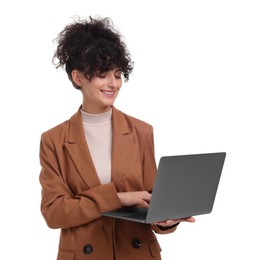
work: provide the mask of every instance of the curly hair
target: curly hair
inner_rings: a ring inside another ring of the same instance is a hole
[[[100,74],[111,70],[115,68],[121,70],[123,76],[125,81],[129,81],[129,75],[133,69],[133,63],[131,60],[131,56],[121,38],[122,38],[118,31],[114,29],[113,24],[110,18],[102,18],[94,19],[90,16],[88,21],[79,19],[72,24],[68,25],[59,33],[57,38],[55,39],[58,45],[52,60],[53,64],[58,68],[60,67],[65,68],[67,74],[76,89],[81,89],[73,82],[71,74],[72,70],[77,70],[83,73],[87,79],[91,80],[96,74]]]

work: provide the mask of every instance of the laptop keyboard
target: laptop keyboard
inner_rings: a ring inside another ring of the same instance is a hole
[[[145,213],[135,213],[124,215],[127,217],[135,219],[145,220],[147,216],[147,212],[143,212]]]
[[[122,215],[125,217],[127,217],[135,219],[145,220],[147,216],[147,210],[145,209],[139,208],[135,208],[135,209],[128,211],[124,214]]]

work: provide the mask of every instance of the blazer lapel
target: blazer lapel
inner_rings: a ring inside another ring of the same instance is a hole
[[[117,184],[121,183],[121,181],[123,178],[123,174],[125,170],[126,167],[129,166],[132,149],[133,140],[134,136],[133,133],[128,124],[124,114],[120,111],[113,107],[112,116],[113,131],[112,158],[112,181],[113,181]],[[118,184],[117,186],[118,190],[120,188]]]
[[[82,119],[80,110],[69,120],[69,126],[68,137],[67,141],[64,145],[68,152],[80,175],[84,181],[86,185],[90,188],[95,187],[101,184],[100,180],[97,173],[86,141],[83,127],[82,123]],[[128,124],[124,114],[113,106],[112,115],[113,138],[112,143],[112,162],[111,177],[114,182],[118,184],[123,182],[123,174],[125,170],[125,166],[129,166],[132,151],[134,135]],[[118,189],[121,187],[117,187]]]
[[[81,113],[79,109],[78,112],[70,119],[69,124],[68,140],[64,145],[66,148],[78,171],[84,181],[89,188],[94,187],[100,185],[100,181],[99,179],[93,162],[91,156],[85,137],[82,121]]]

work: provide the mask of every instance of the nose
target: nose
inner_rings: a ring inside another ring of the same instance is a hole
[[[110,73],[108,76],[108,85],[110,88],[114,88],[118,87],[119,80],[117,79],[113,73]]]

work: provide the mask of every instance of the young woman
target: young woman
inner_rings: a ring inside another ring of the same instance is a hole
[[[150,200],[156,172],[152,126],[142,121],[125,114],[117,109],[113,105],[121,87],[123,80],[127,81],[133,68],[133,64],[124,42],[122,42],[120,34],[113,28],[111,21],[107,18],[92,19],[91,17],[87,20],[79,20],[65,27],[58,37],[58,45],[54,58],[57,62],[55,67],[64,67],[70,80],[75,88],[81,91],[83,99],[78,111],[68,120],[42,134],[40,148],[40,160],[42,168],[40,175],[40,182],[42,186],[42,197],[41,210],[46,222],[50,228],[61,228],[61,233],[57,260],[81,260],[85,259],[104,260],[136,260],[161,259],[160,254],[161,250],[154,233],[169,233],[175,231],[177,225],[182,221],[193,222],[193,218],[169,220],[151,225],[115,219],[101,216],[102,212],[115,210],[125,206],[138,206],[147,207]]]

